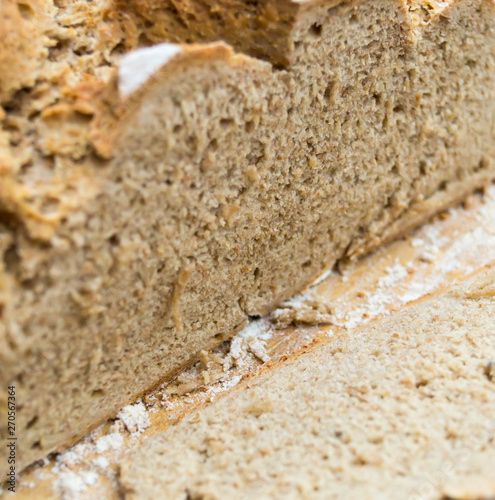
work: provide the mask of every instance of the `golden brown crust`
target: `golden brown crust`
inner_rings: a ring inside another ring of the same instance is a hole
[[[196,42],[210,42],[221,39],[226,41],[239,51],[268,60],[277,66],[285,66],[289,63],[291,47],[291,33],[300,10],[300,3],[284,0],[263,0],[251,3],[240,0],[221,0],[213,2],[202,2],[195,0],[180,1],[174,0],[129,0],[129,7],[136,17],[136,21],[139,26],[148,26],[143,35],[154,43],[162,40]]]
[[[48,48],[50,41],[46,33],[54,29],[54,20],[55,10],[50,0],[31,0],[21,4],[15,0],[3,0],[0,6],[0,103],[3,103],[12,97],[17,90],[34,85],[37,77],[43,66],[48,55]]]

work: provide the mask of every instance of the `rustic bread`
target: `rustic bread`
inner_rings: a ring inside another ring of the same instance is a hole
[[[3,0],[0,30],[8,35],[0,43],[1,126],[0,141],[0,246],[2,250],[0,349],[0,408],[6,408],[6,386],[17,385],[20,467],[68,444],[145,392],[196,360],[199,352],[223,341],[246,324],[249,315],[263,315],[341,258],[352,258],[405,231],[495,178],[495,67],[495,3],[491,0],[461,0],[446,2],[405,2],[400,0],[277,2],[277,12],[241,10],[238,19],[257,19],[268,26],[265,41],[252,34],[239,36],[239,49],[265,57],[270,63],[235,53],[226,45],[153,45],[164,35],[129,2],[123,9],[111,2],[48,1],[22,2]],[[209,25],[221,35],[238,27],[219,2],[217,11],[223,20]],[[190,26],[190,39],[203,39],[198,27]]]
[[[128,500],[141,500],[158,498],[191,499],[398,499],[482,500],[495,497],[495,450],[493,446],[495,417],[495,269],[492,265],[461,285],[415,304],[397,315],[330,340],[326,344],[270,370],[263,376],[244,382],[240,390],[195,413],[163,433],[150,438],[123,460],[120,477]]]

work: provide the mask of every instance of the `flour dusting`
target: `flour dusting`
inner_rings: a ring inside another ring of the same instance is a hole
[[[127,430],[132,434],[136,433],[139,434],[141,433],[150,426],[150,422],[146,408],[142,401],[139,401],[133,405],[129,405],[121,409],[117,416],[124,424]]]
[[[270,358],[267,353],[266,348],[266,341],[270,339],[272,335],[270,324],[266,318],[253,320],[240,332],[231,340],[229,353],[225,358],[223,362],[224,372],[235,366],[242,366],[245,362],[246,355],[250,352],[259,359],[264,362],[268,362]]]

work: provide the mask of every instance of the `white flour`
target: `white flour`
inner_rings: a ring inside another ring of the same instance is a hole
[[[82,471],[78,470],[77,472],[65,467],[61,467],[56,473],[56,478],[53,484],[54,488],[60,490],[62,494],[62,498],[65,500],[77,499],[81,493],[87,490],[88,486],[94,485],[98,479],[98,474],[95,472],[90,470]]]
[[[341,312],[343,308],[343,304],[338,300],[332,303],[333,312],[333,324],[346,329],[351,329],[367,322],[376,317],[390,314],[388,306],[396,301],[396,293],[389,291],[394,287],[402,282],[408,275],[407,267],[402,266],[397,259],[394,264],[385,269],[385,275],[379,278],[373,292],[364,292],[366,299],[365,304],[358,306],[347,312]]]
[[[266,318],[252,320],[247,326],[232,339],[230,346],[230,352],[223,361],[224,371],[228,370],[233,366],[242,366],[245,362],[246,355],[250,352],[265,363],[271,360],[266,351],[266,341],[270,339],[272,335],[271,326]]]
[[[123,436],[119,433],[113,432],[103,436],[98,439],[95,444],[95,451],[98,453],[102,453],[108,450],[117,450],[121,448],[123,444]]]
[[[52,467],[51,472],[55,475],[55,479],[53,483],[53,488],[61,493],[63,500],[69,500],[78,499],[81,493],[85,492],[89,486],[94,485],[98,479],[98,474],[91,469],[81,468],[76,466],[84,463],[84,455],[93,448],[87,444],[79,444],[58,455],[54,466]]]
[[[124,424],[127,430],[132,434],[136,433],[140,434],[147,428],[150,426],[150,422],[145,405],[140,401],[132,405],[129,405],[121,409],[117,416]]]

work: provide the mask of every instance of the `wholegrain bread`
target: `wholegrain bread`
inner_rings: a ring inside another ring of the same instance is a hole
[[[201,32],[202,23],[188,25],[188,40],[214,39],[255,19],[268,27],[261,38],[252,33],[240,35],[237,50],[260,56],[263,60],[237,53],[223,42],[200,45],[156,44],[164,38],[173,38],[169,21],[149,21],[135,3],[32,1],[1,1],[0,82],[1,109],[0,244],[2,251],[0,357],[0,406],[6,409],[6,387],[15,384],[18,398],[19,462],[20,467],[75,440],[140,395],[195,361],[201,351],[221,342],[246,324],[248,316],[263,315],[341,258],[353,258],[402,233],[495,178],[495,3],[491,0],[431,2],[397,0],[281,2],[248,6],[233,18],[219,2],[206,34]]]
[[[493,265],[451,289],[417,303],[392,317],[336,337],[306,353],[245,382],[239,390],[188,417],[162,434],[153,436],[123,460],[120,477],[127,499],[140,500],[157,498],[192,499],[376,499],[482,500],[495,497],[493,432],[495,427],[495,271]]]

